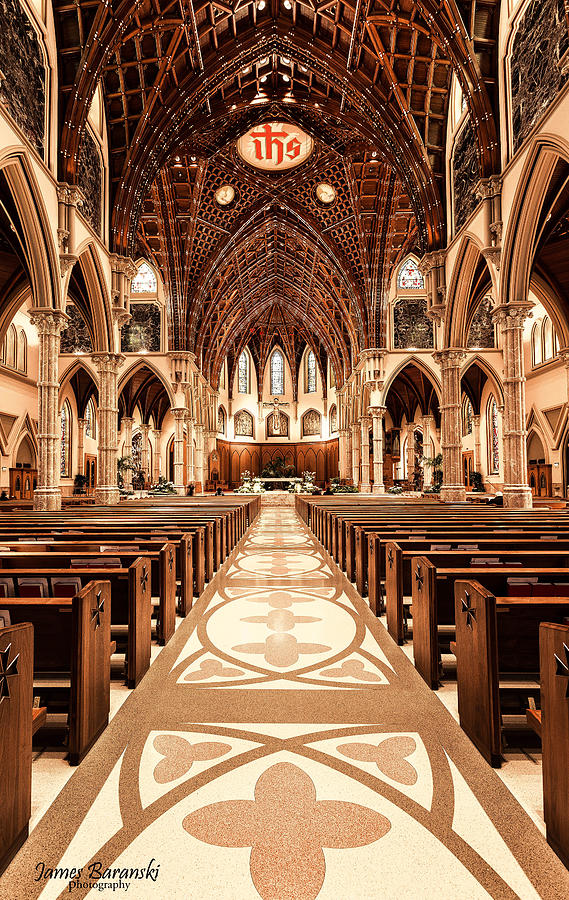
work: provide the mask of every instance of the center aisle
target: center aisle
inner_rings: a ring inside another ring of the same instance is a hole
[[[569,875],[496,774],[490,769],[291,508],[264,510],[240,545],[59,796],[5,875],[0,892],[13,899],[101,896],[89,886],[89,864],[124,869],[151,865],[152,876],[134,880],[123,872],[131,887],[112,891],[112,897],[194,900],[362,900],[476,900],[487,897],[526,900],[569,896]],[[35,882],[39,864],[82,869],[78,887],[69,892],[65,879]]]

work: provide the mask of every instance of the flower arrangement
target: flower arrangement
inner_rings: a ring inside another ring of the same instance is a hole
[[[342,484],[339,477],[331,479],[330,486],[331,491],[335,494],[348,493],[359,493],[358,489],[355,485],[351,484]]]
[[[174,485],[171,481],[167,481],[164,476],[160,476],[158,482],[150,487],[149,492],[152,495],[176,494],[176,489]]]

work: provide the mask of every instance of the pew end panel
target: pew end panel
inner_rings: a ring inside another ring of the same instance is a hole
[[[569,806],[567,801],[569,788],[569,626],[542,622],[540,629],[541,710],[542,722],[543,774],[543,796],[547,841],[568,868],[569,866]]]
[[[33,652],[34,630],[31,624],[23,623],[0,628],[0,650],[3,674],[6,678],[0,707],[0,875],[4,870],[27,838],[29,820],[31,812],[32,734],[33,674]]]
[[[434,690],[438,689],[439,683],[439,654],[437,624],[436,569],[426,557],[414,557],[412,561],[412,608],[413,630],[413,650],[415,667],[428,686]]]
[[[69,763],[76,766],[83,758],[107,725],[110,711],[110,660],[111,628],[111,587],[108,581],[93,581],[83,588],[73,600],[72,616],[73,648],[71,663],[71,688],[69,722]]]
[[[400,645],[404,643],[404,631],[403,584],[403,564],[401,547],[396,542],[388,541],[385,547],[385,569],[386,573],[385,584],[385,599],[386,615],[388,632],[395,642]]]
[[[186,533],[181,537],[180,548],[180,557],[181,597],[180,612],[184,618],[189,612],[193,603],[194,568],[193,565],[193,537],[192,533]]]
[[[166,543],[160,551],[160,599],[158,640],[161,645],[166,645],[175,632],[176,612],[176,593],[177,589],[176,574],[176,549],[174,543]]]
[[[456,644],[458,697],[458,708],[461,727],[487,761],[494,767],[500,767],[502,758],[498,660],[496,600],[493,594],[475,581],[455,581]]]
[[[368,596],[371,611],[377,616],[382,614],[382,590],[380,573],[381,569],[380,563],[381,545],[379,535],[372,533],[367,533],[368,580]]]
[[[130,689],[136,687],[150,666],[152,617],[150,560],[139,557],[129,569],[129,587],[128,596],[129,602],[128,625],[128,648],[126,664],[127,685]]]

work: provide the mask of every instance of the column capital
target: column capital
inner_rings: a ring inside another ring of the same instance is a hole
[[[522,301],[521,302],[500,304],[493,311],[492,318],[495,323],[499,324],[504,328],[523,328],[525,323],[525,319],[532,316],[533,303]]]
[[[61,331],[65,329],[69,318],[66,313],[60,310],[49,307],[42,307],[40,308],[33,308],[30,313],[30,320],[32,324],[36,326],[39,335],[44,335],[59,336]]]
[[[150,424],[142,423],[139,427],[141,432],[147,437],[149,433],[150,429]]]
[[[432,269],[444,266],[446,259],[446,250],[435,250],[424,255],[418,264],[418,268],[423,275],[427,275]]]
[[[385,406],[378,405],[376,406],[372,406],[368,407],[368,413],[374,418],[383,418],[385,415],[387,410]]]
[[[78,418],[77,423],[78,421],[78,424],[81,428],[85,426],[87,423],[87,419],[83,418]]]
[[[426,414],[421,417],[423,423],[425,423],[429,425],[432,425],[434,421],[434,415],[432,414]]]
[[[187,414],[188,410],[184,407],[174,407],[170,409],[173,416],[176,421],[185,421]]]
[[[459,348],[446,348],[433,353],[433,357],[442,369],[460,368],[461,365],[466,357],[466,350]]]
[[[125,275],[127,279],[132,280],[135,276],[137,272],[137,266],[132,258],[115,253],[110,255],[110,259],[112,270],[118,273]]]
[[[132,425],[134,422],[134,418],[129,416],[122,416],[121,420],[121,424],[128,425]]]
[[[502,188],[502,177],[499,175],[492,175],[492,176],[480,179],[480,180],[475,187],[475,192],[480,199],[492,198],[501,194]]]
[[[125,361],[126,357],[121,354],[109,352],[100,352],[91,355],[91,359],[99,375],[112,374],[117,374],[119,369]]]

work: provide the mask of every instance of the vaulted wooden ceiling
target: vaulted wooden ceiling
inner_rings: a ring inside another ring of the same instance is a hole
[[[360,349],[383,342],[386,287],[394,268],[411,248],[423,253],[445,243],[445,136],[452,70],[458,75],[476,129],[482,176],[499,170],[495,98],[498,0],[215,0],[211,3],[188,0],[114,0],[56,0],[55,13],[60,51],[61,139],[61,177],[74,181],[89,106],[98,82],[102,82],[108,120],[112,193],[112,233],[116,252],[147,254],[161,269],[169,302],[170,346],[195,351],[208,374],[219,371],[219,354],[228,350],[226,317],[252,317],[277,301],[290,312],[290,322],[305,318],[343,377]],[[296,123],[315,139],[315,151],[305,165],[277,179],[247,169],[234,155],[234,141],[252,125],[271,119]],[[314,186],[321,180],[332,184],[338,193],[335,207],[323,210],[314,199]],[[232,207],[221,209],[214,201],[215,190],[227,182],[238,192]]]

